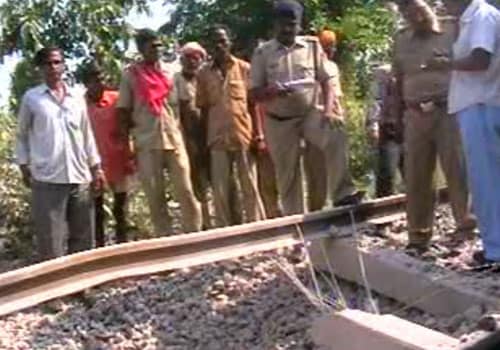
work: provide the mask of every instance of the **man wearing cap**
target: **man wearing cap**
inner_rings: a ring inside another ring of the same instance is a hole
[[[447,181],[452,210],[458,229],[461,233],[469,233],[475,224],[468,209],[468,195],[464,159],[456,116],[447,114],[447,99],[450,76],[449,72],[426,67],[425,62],[437,52],[449,52],[456,37],[456,23],[454,18],[437,18],[428,4],[423,0],[406,0],[401,6],[402,13],[410,26],[398,33],[395,41],[393,66],[399,102],[395,105],[400,110],[395,112],[404,117],[405,127],[404,141],[405,145],[405,180],[408,199],[407,208],[409,239],[408,247],[420,253],[428,249],[432,237],[435,199],[435,191],[433,187],[433,178],[438,158]]]
[[[276,170],[279,190],[285,214],[303,213],[304,209],[300,155],[302,138],[322,151],[327,168],[328,197],[334,202],[348,204],[358,197],[351,180],[337,174],[347,174],[348,162],[344,153],[337,152],[338,148],[345,147],[347,136],[343,128],[343,114],[338,105],[332,80],[336,73],[332,68],[317,39],[297,36],[301,29],[303,7],[295,1],[282,0],[275,5],[274,14],[276,21],[276,37],[255,50],[251,67],[251,91],[254,98],[264,103],[266,107],[267,115],[265,128],[267,141]],[[323,109],[317,109],[317,93],[319,85],[324,101]],[[343,159],[339,161],[339,153]]]
[[[241,197],[245,221],[249,222],[266,218],[258,189],[257,182],[257,174],[255,161],[250,151],[252,145],[259,145],[262,140],[262,134],[259,121],[249,103],[248,90],[249,64],[231,54],[232,42],[228,28],[219,25],[213,27],[209,34],[213,60],[204,66],[198,75],[196,102],[201,110],[202,119],[206,121],[208,130],[207,139],[207,145],[210,150],[211,174],[211,181],[213,188],[217,222],[218,226],[227,226],[239,223],[239,216],[234,210],[237,206],[236,198]],[[242,194],[236,194],[234,184],[240,182]]]
[[[190,176],[190,164],[179,125],[171,106],[172,98],[175,94],[175,88],[172,70],[161,59],[163,45],[158,33],[148,29],[139,30],[135,39],[143,60],[133,64],[123,74],[120,86],[119,98],[117,105],[123,127],[123,137],[128,137],[129,129],[134,139],[134,144],[137,155],[139,177],[142,183],[148,202],[156,235],[171,234],[171,226],[166,197],[166,183],[163,170],[168,169],[176,199],[180,205],[184,232],[200,231],[202,224],[201,211],[193,191]]]
[[[343,138],[343,142],[338,142],[334,155],[329,155],[326,160],[322,151],[311,142],[307,142],[304,159],[304,166],[307,180],[308,204],[308,209],[311,211],[321,210],[326,203],[327,197],[327,173],[326,162],[338,162],[337,170],[333,175],[345,182],[342,186],[348,186],[352,185],[348,167],[344,165],[349,157],[347,143],[347,138]],[[337,38],[335,32],[328,30],[323,30],[318,35],[319,41],[327,57],[327,64],[333,74],[330,79],[335,98],[334,102],[336,111],[343,114],[343,110],[341,104],[341,99],[343,95],[340,79],[340,73],[337,64],[333,61],[336,51]],[[323,96],[319,94],[318,99],[318,108],[322,111],[324,104]],[[334,205],[339,205],[352,204],[348,202],[357,198],[350,198],[341,202],[334,203]],[[340,172],[344,169],[344,173]]]
[[[195,194],[202,206],[203,228],[208,229],[212,227],[211,218],[211,209],[209,175],[209,153],[206,144],[206,120],[201,118],[200,110],[196,105],[197,75],[201,66],[206,58],[206,51],[198,42],[189,42],[180,49],[182,70],[176,74],[174,79],[176,87],[180,120],[184,135],[187,151],[190,159],[191,169],[191,178]]]

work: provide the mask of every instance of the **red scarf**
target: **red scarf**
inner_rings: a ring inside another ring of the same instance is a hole
[[[138,63],[131,67],[136,81],[136,94],[138,99],[149,107],[152,114],[157,117],[161,116],[164,106],[164,101],[172,89],[174,83],[169,79],[168,79],[162,71],[151,65],[147,65],[143,63]]]

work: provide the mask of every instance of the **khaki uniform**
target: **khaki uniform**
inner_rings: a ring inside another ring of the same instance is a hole
[[[327,199],[327,175],[326,160],[321,150],[313,144],[309,142],[306,145],[304,159],[304,167],[307,181],[308,209],[310,211],[316,211],[320,210],[325,206]],[[339,103],[343,95],[340,78],[340,73],[337,65],[332,61],[328,61],[327,64],[332,73],[331,82]],[[346,144],[335,149],[336,155],[333,159],[342,159],[343,154],[348,157]],[[318,99],[318,107],[321,111],[323,108],[323,99],[320,93]],[[340,174],[337,170],[335,174]],[[345,168],[346,172],[349,169]]]
[[[266,150],[257,154],[258,182],[259,189],[265,209],[268,218],[275,218],[282,215],[282,211],[280,207],[275,169],[268,148]],[[256,107],[258,119],[259,117],[262,124],[264,124],[265,116],[265,108],[260,104]]]
[[[468,197],[466,175],[463,153],[456,116],[447,114],[447,99],[450,75],[448,72],[423,70],[421,65],[433,56],[436,50],[449,52],[456,37],[454,18],[441,19],[441,32],[437,32],[428,37],[422,38],[416,35],[409,29],[403,29],[395,40],[394,57],[394,72],[403,90],[402,97],[407,108],[404,114],[405,130],[405,176],[408,199],[407,210],[410,243],[419,244],[427,244],[432,234],[435,198],[432,183],[438,157],[447,180],[451,204],[456,222],[460,225],[468,213]]]
[[[262,220],[265,216],[257,185],[257,173],[254,159],[249,150],[253,135],[252,119],[248,110],[248,84],[249,64],[233,56],[224,76],[215,65],[211,63],[204,66],[198,75],[198,81],[196,102],[198,107],[208,111],[208,119],[207,123],[208,131],[207,143],[211,152],[211,180],[214,191],[214,197],[218,226],[234,225],[240,222],[234,213],[235,203],[234,183],[239,181],[242,192],[241,198],[245,214],[246,221]]]
[[[196,77],[190,80],[185,78],[181,71],[175,74],[175,83],[177,94],[180,121],[184,135],[186,146],[190,161],[191,171],[191,178],[195,195],[201,203],[203,219],[203,228],[206,229],[213,227],[211,220],[213,211],[210,195],[210,183],[209,178],[210,160],[210,156],[206,146],[206,124],[201,119],[200,111],[196,104],[196,97],[197,81]]]
[[[172,182],[175,196],[181,207],[183,228],[186,233],[201,230],[201,214],[199,204],[194,195],[190,177],[190,168],[189,161],[179,125],[172,110],[166,100],[163,114],[159,117],[152,114],[148,106],[140,101],[136,97],[134,77],[129,69],[123,73],[120,88],[120,94],[117,108],[132,109],[132,120],[133,126],[131,133],[134,139],[134,146],[137,153],[139,176],[148,201],[156,235],[165,234],[171,230],[170,216],[168,212],[165,191],[164,169],[167,168]],[[161,70],[172,79],[171,72],[167,65],[162,65]],[[171,96],[176,96],[173,91]]]
[[[319,186],[327,187],[328,197],[335,201],[354,193],[355,189],[348,171],[347,136],[343,128],[333,129],[322,116],[322,112],[317,106],[318,85],[315,81],[323,82],[329,80],[337,74],[327,60],[317,40],[297,37],[294,46],[287,48],[274,39],[265,43],[256,49],[252,60],[251,75],[251,88],[264,87],[274,83],[284,83],[305,78],[313,83],[299,87],[288,96],[275,98],[265,103],[268,116],[265,125],[266,137],[275,166],[279,190],[285,214],[303,213],[304,209],[301,166],[300,165],[301,143],[303,139],[321,151],[320,159],[326,166],[326,186],[322,182]]]

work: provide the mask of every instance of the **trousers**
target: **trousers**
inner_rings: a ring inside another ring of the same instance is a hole
[[[187,233],[201,230],[202,224],[202,217],[200,205],[195,196],[191,181],[189,160],[185,150],[182,148],[178,150],[139,150],[137,154],[139,177],[147,198],[155,233],[157,236],[167,234],[171,230],[170,217],[167,206],[165,177],[164,170],[167,169],[169,173],[169,178],[172,183],[175,199],[179,202],[181,210],[183,231]]]
[[[472,194],[472,204],[477,218],[486,258],[500,262],[500,187],[499,183],[500,175],[500,106],[474,105],[458,113],[460,128],[464,146],[469,181]]]
[[[342,128],[332,128],[324,118],[319,110],[312,110],[307,116],[283,120],[278,120],[269,116],[265,120],[265,132],[272,160],[275,166],[279,194],[282,202],[284,215],[304,213],[304,202],[301,163],[301,143],[303,139],[308,143],[314,146],[314,151],[317,159],[310,164],[310,172],[315,173],[314,168],[320,168],[325,167],[324,173],[326,178],[317,183],[317,189],[318,197],[323,196],[333,202],[353,194],[356,192],[349,170],[347,132]],[[316,202],[324,202],[320,197]]]
[[[88,184],[56,184],[33,181],[32,186],[32,213],[34,221],[38,256],[40,261],[63,256],[66,252],[73,253],[93,248],[95,239],[94,210],[93,201]]]
[[[240,214],[235,213],[235,208],[239,208],[236,202],[240,197],[243,208],[246,222],[250,222],[260,220],[265,218],[265,213],[258,189],[256,164],[254,159],[247,150],[237,150],[233,151],[225,150],[214,150],[211,151],[211,174],[215,205],[217,226],[222,227],[241,223]],[[238,196],[235,192],[238,183],[241,188],[241,196]]]
[[[453,215],[458,226],[470,215],[469,207],[468,192],[465,162],[459,128],[456,116],[448,114],[445,107],[436,107],[433,111],[425,113],[416,109],[408,109],[405,113],[405,176],[407,195],[407,214],[410,237],[410,243],[425,244],[430,240],[432,233],[435,202],[435,191],[433,183],[438,158],[447,183]]]

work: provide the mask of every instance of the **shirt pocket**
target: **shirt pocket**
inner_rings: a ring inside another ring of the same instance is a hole
[[[315,74],[314,70],[315,70],[313,62],[298,62],[300,63],[296,63],[294,69],[295,73],[294,75],[294,79],[300,79],[313,78],[314,80]]]

